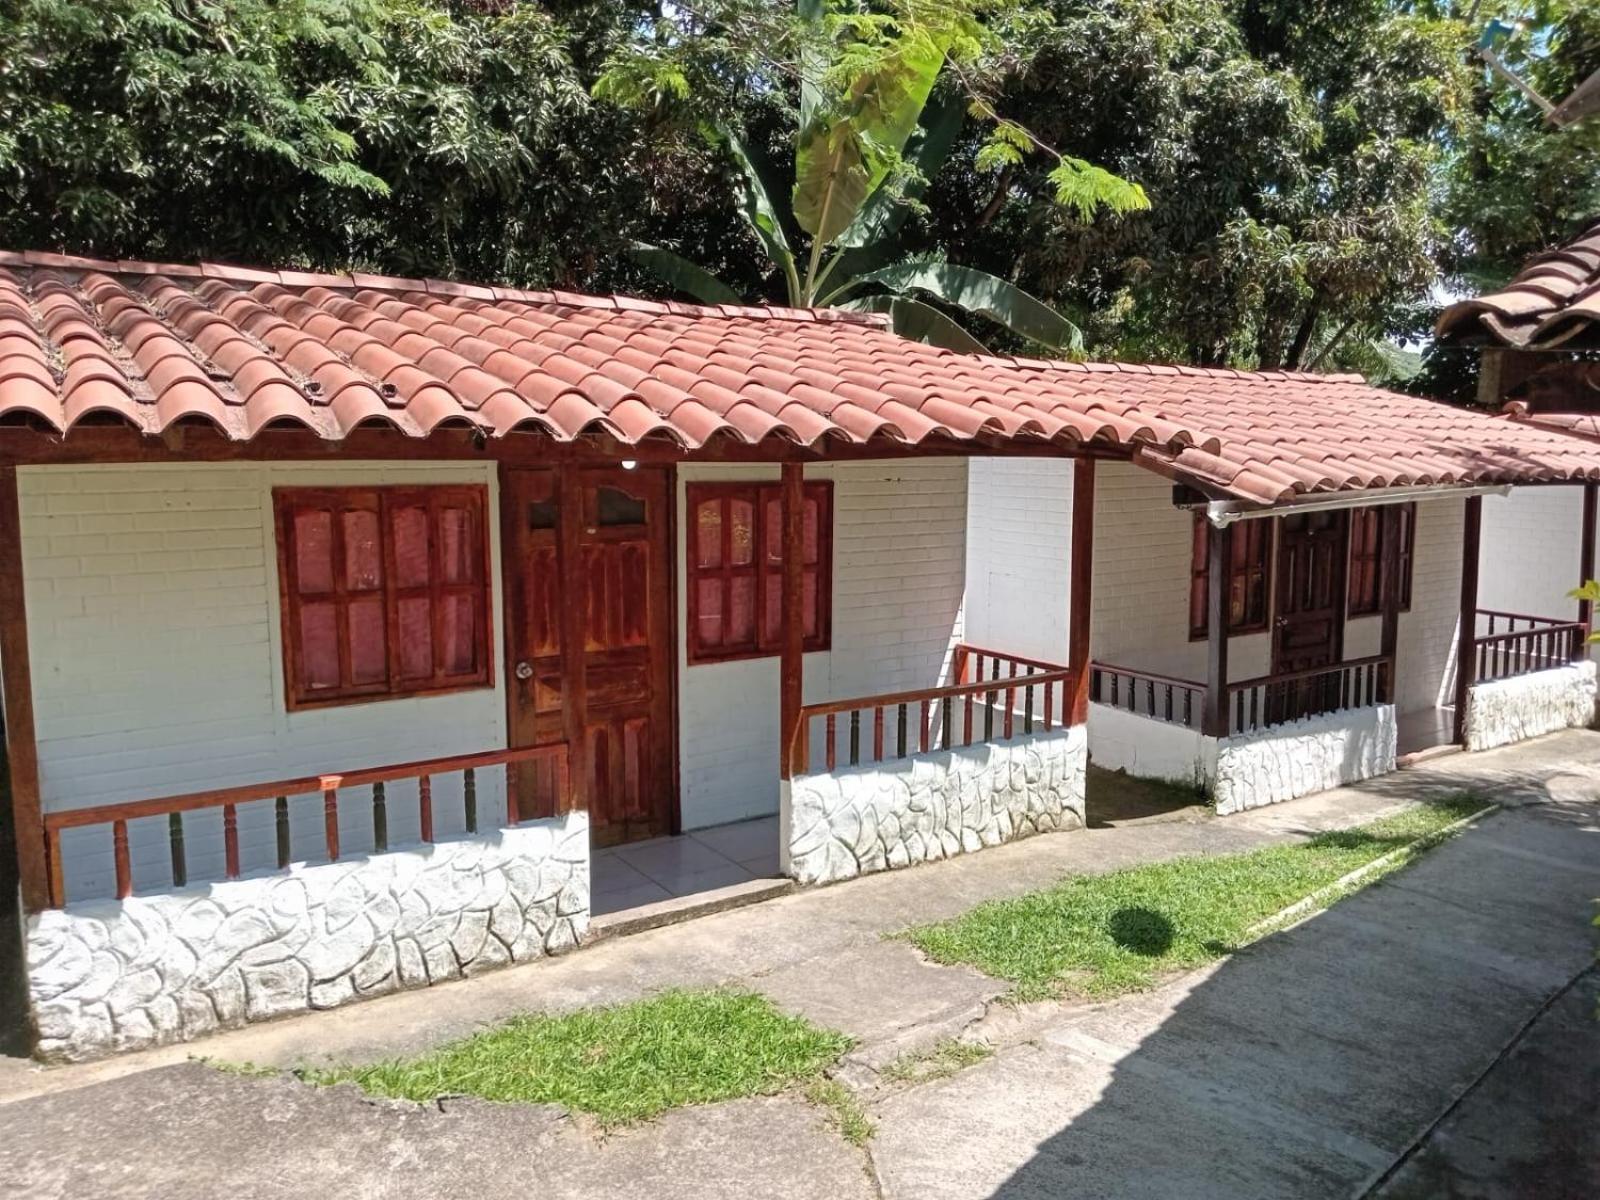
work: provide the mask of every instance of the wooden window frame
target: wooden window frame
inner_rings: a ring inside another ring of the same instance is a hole
[[[1273,579],[1278,522],[1276,518],[1263,518],[1254,521],[1238,522],[1229,527],[1228,538],[1231,559],[1232,540],[1238,530],[1255,526],[1267,526],[1258,546],[1258,560],[1242,568],[1230,561],[1227,591],[1231,601],[1237,579],[1259,573],[1263,594],[1262,610],[1258,620],[1233,622],[1231,615],[1227,635],[1231,637],[1265,632],[1270,629],[1273,609]],[[1209,540],[1205,535],[1206,517],[1196,512],[1191,533],[1191,560],[1189,580],[1190,641],[1206,641],[1209,635],[1208,605],[1201,603],[1198,607],[1201,618],[1198,624],[1194,620],[1197,596],[1204,600],[1209,572]]]
[[[1350,589],[1355,585],[1357,558],[1357,521],[1376,520],[1371,561],[1373,576],[1373,594],[1370,608],[1350,590],[1347,595],[1347,618],[1353,619],[1382,615],[1382,590],[1381,565],[1383,558],[1383,535],[1386,525],[1382,518],[1386,506],[1354,508],[1351,512],[1349,543],[1350,555],[1347,571]],[[1402,539],[1398,557],[1400,573],[1399,612],[1411,611],[1417,518],[1417,503],[1413,501],[1399,506],[1401,510]]]
[[[763,639],[768,587],[781,583],[781,563],[768,563],[766,502],[779,496],[782,485],[775,481],[738,481],[692,482],[685,484],[684,556],[686,603],[686,660],[689,667],[778,656],[781,648],[775,636],[766,644]],[[728,585],[735,573],[754,571],[755,587],[753,602],[755,646],[729,649],[702,646],[699,641],[699,579],[720,576],[724,581],[724,615],[731,610],[731,590]],[[696,565],[698,530],[696,515],[701,503],[744,499],[752,505],[754,542],[750,565],[735,568],[729,564],[726,540],[721,567],[703,568]],[[803,642],[804,654],[831,650],[833,550],[833,481],[821,480],[805,482],[805,495],[818,503],[818,540],[815,632]]]
[[[435,485],[292,487],[273,488],[284,681],[286,707],[290,712],[493,688],[495,684],[493,609],[488,490],[484,485],[441,484]],[[367,507],[377,514],[381,548],[382,575],[379,586],[370,592],[382,597],[386,678],[381,683],[355,684],[312,690],[304,684],[299,607],[307,598],[299,593],[293,522],[296,512],[308,508],[329,508],[335,512],[331,549],[334,589],[325,597],[336,606],[342,675],[349,669],[348,631],[343,616],[350,599],[344,571],[344,532],[338,512]],[[429,597],[435,659],[433,675],[426,681],[401,679],[399,640],[389,633],[398,627],[398,603],[425,595]],[[429,511],[430,575],[428,584],[400,587],[395,580],[394,527],[388,515],[399,508],[424,507]],[[444,507],[465,507],[472,513],[477,541],[477,581],[468,583],[445,583],[440,569],[437,513]],[[446,675],[439,664],[445,598],[454,595],[475,596],[478,667],[471,674]]]

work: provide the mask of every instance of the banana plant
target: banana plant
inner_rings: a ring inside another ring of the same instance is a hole
[[[997,275],[935,258],[909,258],[898,236],[923,190],[948,157],[967,110],[959,99],[929,101],[955,35],[914,27],[896,27],[887,39],[882,28],[854,24],[872,18],[854,17],[829,27],[831,35],[810,41],[812,60],[803,62],[793,181],[785,192],[773,171],[737,136],[724,130],[718,135],[738,166],[740,211],[784,281],[788,302],[795,307],[836,307],[885,313],[902,336],[964,351],[985,349],[944,308],[982,316],[1055,352],[1081,350],[1081,331],[1061,313]],[[707,303],[740,303],[740,296],[712,274],[667,248],[638,244],[631,256],[674,287]],[[1141,189],[1088,164],[1064,158],[1058,172],[1071,173],[1075,205],[1091,212],[1101,203],[1120,211],[1148,206]],[[1020,155],[1017,128],[1003,123],[992,143],[1000,154]],[[827,17],[823,0],[800,0],[801,22],[820,28]],[[818,46],[833,48],[835,62],[817,62]],[[855,34],[874,51],[852,56]],[[1097,191],[1085,202],[1084,179]]]

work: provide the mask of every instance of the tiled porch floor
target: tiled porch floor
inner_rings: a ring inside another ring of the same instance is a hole
[[[778,876],[778,818],[773,816],[696,830],[679,836],[658,838],[595,851],[592,858],[591,913],[598,916],[759,879]]]

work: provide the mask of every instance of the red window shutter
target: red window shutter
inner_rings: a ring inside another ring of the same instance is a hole
[[[422,693],[490,683],[489,594],[486,566],[485,489],[476,487],[277,490],[280,571],[283,576],[286,688],[291,706]]]
[[[774,484],[752,483],[688,484],[686,496],[692,534],[686,549],[690,621],[688,654],[691,664],[777,653],[782,609],[782,541],[780,492]],[[807,650],[828,648],[831,484],[821,481],[806,485],[805,526],[805,633]]]

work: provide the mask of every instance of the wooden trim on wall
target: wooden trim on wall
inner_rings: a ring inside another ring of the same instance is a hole
[[[1091,459],[1074,463],[1070,561],[1068,632],[1068,667],[1073,673],[1070,683],[1071,695],[1064,698],[1065,724],[1069,726],[1084,724],[1088,718],[1090,694],[1090,666],[1096,481],[1095,464]]]
[[[557,471],[557,562],[562,578],[560,625],[563,730],[571,761],[568,801],[569,809],[588,811],[590,775],[592,756],[586,733],[588,711],[586,661],[585,588],[579,586],[583,527],[583,482],[578,472]]]
[[[1208,648],[1207,684],[1202,726],[1205,736],[1218,738],[1225,737],[1228,731],[1228,655],[1230,635],[1227,631],[1228,595],[1228,571],[1211,570],[1207,578]],[[1208,544],[1208,558],[1211,563],[1227,563],[1229,551],[1229,527],[1209,525],[1207,532]]]
[[[1595,547],[1597,532],[1597,503],[1600,499],[1600,486],[1593,482],[1583,485],[1583,501],[1579,577],[1579,587],[1595,579]],[[1586,632],[1592,629],[1594,606],[1593,601],[1581,600],[1578,607],[1578,619]]]
[[[801,709],[803,704],[804,588],[803,544],[804,536],[804,466],[797,463],[785,463],[782,468],[780,491],[781,526],[783,539],[780,635],[780,779],[790,779],[791,753],[800,761],[808,761],[804,751],[796,748],[796,741],[803,736]]]
[[[1477,612],[1482,514],[1482,496],[1474,496],[1466,499],[1461,579],[1460,584],[1456,669],[1453,722],[1453,741],[1464,745],[1467,702],[1474,679],[1476,656],[1476,616]]]
[[[16,833],[17,857],[24,910],[38,911],[48,907],[50,897],[34,715],[22,561],[21,528],[16,467],[0,466],[0,685],[3,689],[5,735],[10,777],[11,815]]]

